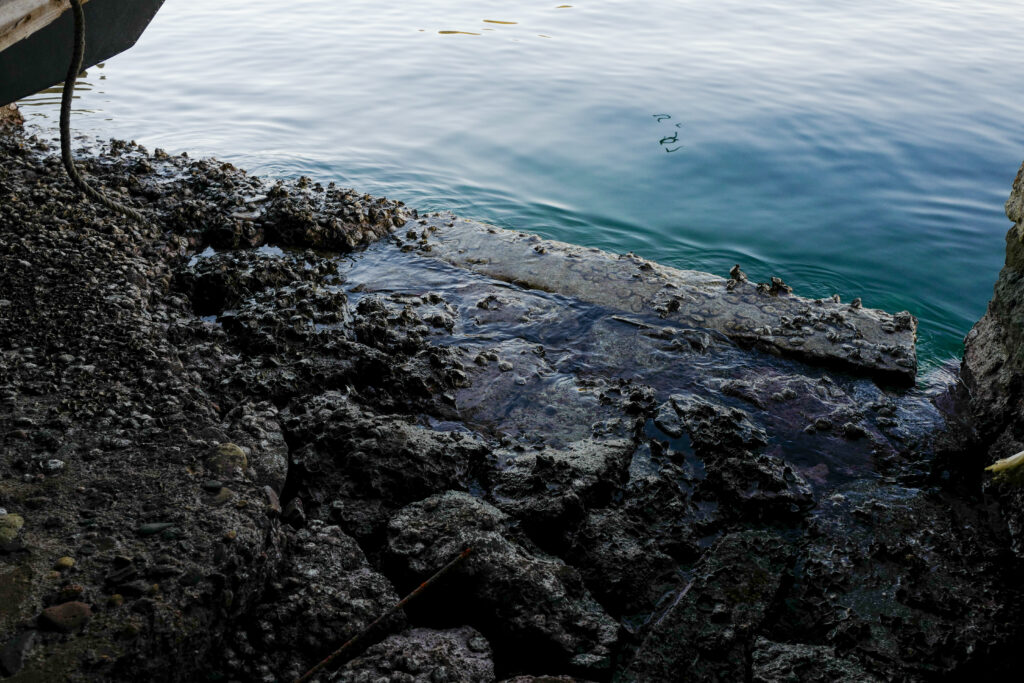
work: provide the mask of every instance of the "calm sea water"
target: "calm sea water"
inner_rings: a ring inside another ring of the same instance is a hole
[[[169,0],[136,48],[89,72],[80,88],[74,127],[89,134],[136,139],[147,146],[220,157],[259,173],[332,180],[428,209],[452,209],[462,215],[618,252],[632,251],[667,264],[724,274],[737,262],[756,280],[779,274],[805,296],[861,296],[867,306],[910,310],[921,319],[920,356],[927,367],[960,353],[963,335],[983,312],[1003,258],[1004,200],[1024,153],[1024,91],[1019,60],[1024,13],[1017,2],[915,0],[780,0],[653,0],[648,2],[416,1],[397,3],[242,0]],[[55,128],[57,94],[43,93],[22,103],[37,126]]]

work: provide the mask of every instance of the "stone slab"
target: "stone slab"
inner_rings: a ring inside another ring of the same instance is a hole
[[[892,313],[824,299],[810,299],[784,292],[770,293],[767,287],[696,271],[670,268],[631,254],[620,255],[499,228],[439,212],[408,223],[404,237],[410,247],[455,265],[510,283],[572,297],[601,306],[686,327],[711,329],[739,343],[817,364],[834,365],[904,384],[914,384],[917,369],[916,342],[917,319],[908,312]]]

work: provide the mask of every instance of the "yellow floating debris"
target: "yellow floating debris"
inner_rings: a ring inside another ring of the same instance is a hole
[[[1024,462],[1024,450],[1016,454],[1000,460],[985,468],[986,471],[994,472],[996,480],[1008,478],[1016,478],[1024,474],[1024,470],[1020,469]]]

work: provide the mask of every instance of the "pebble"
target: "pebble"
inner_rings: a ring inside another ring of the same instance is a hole
[[[219,480],[208,480],[202,485],[203,489],[207,491],[216,492],[220,490],[223,486],[223,482]]]
[[[264,486],[264,492],[267,498],[268,513],[272,516],[279,516],[282,512],[279,497],[272,487],[268,486]]]
[[[236,469],[246,470],[248,466],[248,461],[244,451],[238,445],[228,442],[219,444],[214,454],[209,457],[207,461],[207,466],[211,471],[224,476],[230,476],[234,473]]]
[[[222,487],[216,493],[211,502],[215,505],[222,505],[230,501],[234,498],[234,494],[230,489]]]
[[[51,630],[66,633],[71,633],[82,629],[92,615],[92,611],[88,604],[77,601],[72,601],[44,609],[39,618],[39,623],[41,627]]]
[[[843,434],[847,439],[857,439],[866,437],[868,432],[859,424],[851,422],[847,422],[842,426]]]
[[[75,563],[75,561],[72,557],[68,556],[63,556],[56,561],[54,565],[54,569],[61,571],[67,570],[73,567]]]
[[[156,534],[171,528],[175,525],[168,522],[155,522],[140,525],[137,530],[140,535],[144,536],[148,536]]]
[[[490,652],[490,646],[487,640],[481,636],[473,636],[468,640],[467,645],[472,652],[481,653],[486,653]]]
[[[24,525],[24,520],[20,515],[14,514],[0,515],[0,543],[9,543],[15,539]]]

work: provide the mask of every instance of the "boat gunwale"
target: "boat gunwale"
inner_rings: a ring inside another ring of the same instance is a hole
[[[56,20],[71,7],[69,0],[0,0],[0,52],[38,32]],[[82,0],[83,5],[90,0]]]

